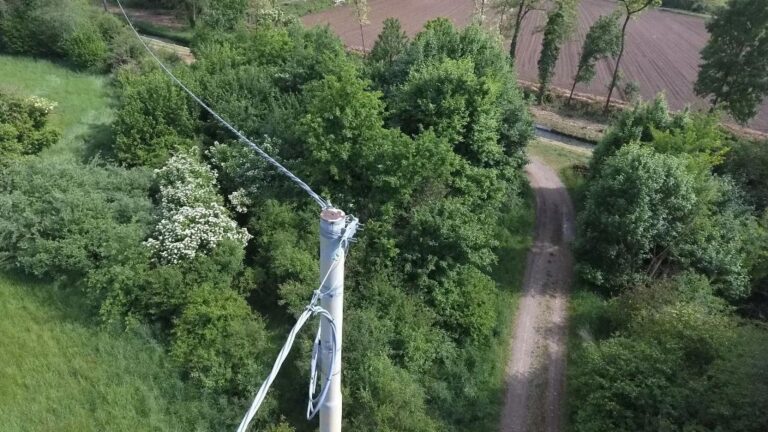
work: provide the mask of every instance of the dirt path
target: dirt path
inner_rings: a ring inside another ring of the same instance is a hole
[[[574,234],[574,210],[566,188],[552,169],[540,161],[533,158],[526,171],[536,197],[536,222],[534,243],[528,257],[523,289],[524,293],[517,312],[515,326],[506,373],[507,388],[500,430],[504,432],[558,432],[562,429],[565,376],[567,324],[567,299],[572,278],[573,264],[569,246]]]

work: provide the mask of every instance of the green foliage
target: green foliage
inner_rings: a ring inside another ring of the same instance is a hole
[[[200,17],[201,23],[204,27],[205,31],[216,32],[225,32],[234,30],[244,23],[246,12],[248,8],[248,0],[218,0],[213,2],[208,3]],[[200,0],[192,0],[197,2]]]
[[[262,372],[261,366],[265,363],[259,359],[263,354],[268,339],[265,327],[260,317],[254,315],[243,298],[227,288],[222,290],[203,285],[192,290],[180,316],[174,321],[173,338],[171,349],[171,355],[193,380],[199,383],[203,389],[231,395],[247,395],[254,391]]]
[[[379,35],[368,56],[369,61],[376,63],[383,62],[391,66],[395,60],[405,51],[409,43],[408,37],[402,28],[399,20],[395,18],[388,18],[384,20],[382,32]]]
[[[560,52],[561,44],[566,41],[573,29],[573,24],[576,13],[577,1],[569,0],[561,0],[556,3],[555,9],[550,12],[545,26],[544,31],[541,53],[538,61],[538,75],[539,81],[538,102],[542,102],[546,93],[554,73],[555,68]]]
[[[115,133],[114,153],[117,161],[126,166],[140,166],[159,167],[169,158],[172,152],[182,149],[192,147],[199,107],[188,99],[185,93],[171,82],[163,72],[157,70],[139,75],[128,72],[119,75],[119,84],[121,88],[118,114],[113,126]]]
[[[676,9],[686,10],[699,13],[711,13],[716,11],[727,4],[727,0],[662,0],[662,6],[664,7]]]
[[[586,193],[583,212],[579,216],[578,253],[582,261],[581,273],[584,278],[607,292],[616,292],[642,279],[646,275],[652,276],[658,272],[658,265],[671,253],[691,222],[696,204],[693,178],[686,172],[684,163],[673,156],[659,154],[634,144],[623,148],[604,162],[598,177],[591,182]]]
[[[0,15],[0,51],[18,54],[26,54],[63,59],[76,68],[97,72],[103,72],[110,67],[115,67],[137,57],[139,50],[132,48],[128,40],[131,36],[115,17],[107,15],[88,1],[82,0],[34,0],[30,1],[8,0],[3,11]]]
[[[3,197],[0,201],[2,253],[6,266],[22,270],[40,277],[77,282],[92,269],[120,262],[146,235],[150,218],[151,205],[146,195],[149,187],[148,173],[139,171],[127,172],[118,168],[103,168],[96,166],[84,166],[71,162],[30,159],[9,165],[0,179],[0,190]]]
[[[659,94],[652,102],[636,104],[631,111],[623,111],[596,147],[591,164],[591,172],[596,173],[604,160],[611,156],[623,146],[632,142],[649,142],[653,140],[653,130],[666,131],[672,128],[673,124],[681,122],[678,120],[674,120],[670,114],[666,100],[663,94]]]
[[[610,57],[614,57],[618,55],[621,45],[621,33],[618,23],[618,14],[600,16],[592,25],[588,31],[582,47],[576,74],[574,77],[574,84],[572,88],[571,97],[576,83],[590,83],[596,74],[595,69],[597,62]]]
[[[618,318],[616,334],[603,340],[582,342],[577,348],[570,363],[569,388],[578,404],[571,404],[572,428],[578,431],[662,431],[717,431],[726,426],[732,430],[757,431],[765,426],[765,418],[734,414],[749,412],[764,403],[763,390],[768,382],[757,344],[766,339],[766,333],[750,326],[738,327],[737,322],[703,277],[690,274],[635,288],[613,301],[614,315]],[[746,378],[754,380],[749,383],[742,381]]]
[[[739,122],[746,123],[755,116],[762,100],[768,95],[768,37],[768,3],[764,0],[731,0],[726,7],[717,11],[713,20],[707,23],[707,28],[710,34],[710,40],[701,53],[702,62],[694,89],[699,96],[709,98],[713,105],[723,109]]]
[[[54,144],[59,138],[59,132],[48,127],[48,117],[55,108],[57,104],[43,98],[35,97],[24,99],[0,93],[0,166],[19,156],[36,154]]]
[[[407,372],[393,365],[386,356],[372,355],[366,362],[369,368],[362,381],[354,385],[359,388],[356,399],[361,405],[360,410],[371,412],[371,416],[357,416],[350,421],[353,430],[399,431],[414,432],[426,432],[440,430],[435,423],[426,413],[425,404],[426,395],[423,390]]]
[[[739,141],[732,144],[731,149],[727,154],[723,170],[735,180],[739,186],[745,193],[745,199],[761,212],[768,208],[768,142],[761,142]]]

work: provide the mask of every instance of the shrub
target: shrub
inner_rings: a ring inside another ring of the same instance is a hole
[[[239,229],[236,223],[230,217],[215,189],[215,175],[205,164],[196,160],[191,154],[182,153],[169,160],[165,167],[156,171],[155,176],[160,188],[159,198],[160,221],[156,226],[152,237],[146,242],[158,262],[162,264],[175,263],[212,250],[223,240],[236,241],[244,246],[251,237],[245,229]]]
[[[11,164],[0,177],[0,253],[6,266],[16,268],[33,275],[58,280],[66,279],[77,282],[92,269],[118,263],[146,237],[151,219],[151,204],[148,198],[149,176],[145,171],[127,171],[117,168],[106,168],[67,161],[47,161],[35,158]]]
[[[78,68],[98,72],[104,71],[107,65],[109,54],[109,49],[106,42],[96,28],[89,26],[81,26],[74,32],[66,37],[63,42],[64,55]]]
[[[205,285],[193,289],[181,314],[175,322],[171,354],[192,379],[197,382],[205,389],[230,395],[246,395],[253,391],[262,371],[262,357],[268,342],[266,329],[261,319],[253,314],[244,299],[229,289],[219,290]]]
[[[114,151],[117,161],[126,166],[140,166],[161,167],[174,151],[192,147],[198,109],[187,97],[182,90],[173,84],[162,71],[156,71],[139,74],[125,72],[120,74],[118,80],[121,90],[117,117],[113,126],[116,134]]]
[[[26,99],[22,99],[0,93],[0,164],[18,156],[35,154],[52,145],[58,140],[59,136],[58,132],[46,126],[48,115],[56,108],[56,103],[34,96]]]

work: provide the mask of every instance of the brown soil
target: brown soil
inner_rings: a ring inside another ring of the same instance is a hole
[[[703,18],[659,10],[650,10],[629,23],[626,50],[622,64],[625,79],[639,82],[642,96],[648,100],[661,91],[666,92],[670,107],[676,110],[688,105],[698,108],[706,107],[705,102],[695,96],[692,88],[698,72],[699,53],[708,39]],[[459,26],[470,24],[474,6],[473,0],[370,0],[370,24],[363,27],[366,46],[369,50],[382,28],[383,20],[388,17],[398,17],[409,35],[416,34],[427,20],[440,16],[449,18]],[[580,3],[579,24],[570,41],[563,46],[552,85],[570,90],[583,41],[590,25],[601,15],[609,14],[616,6],[616,2],[609,0],[584,0]],[[537,30],[545,23],[545,13],[533,12],[524,24],[517,50],[517,66],[519,78],[530,81],[537,81],[537,63],[543,34]],[[342,6],[304,17],[306,25],[329,24],[350,48],[359,50],[361,46],[360,28],[349,6]],[[589,86],[576,86],[577,91],[605,96],[612,71],[610,62],[601,62],[597,68],[597,76]],[[760,131],[768,132],[768,101],[749,126]]]
[[[572,278],[573,265],[569,243],[573,239],[574,223],[574,210],[566,188],[552,169],[540,161],[533,158],[526,171],[536,197],[536,216],[535,239],[528,257],[523,289],[524,293],[518,309],[506,372],[506,392],[500,430],[504,432],[558,432],[562,430],[565,383],[567,320],[567,300]]]

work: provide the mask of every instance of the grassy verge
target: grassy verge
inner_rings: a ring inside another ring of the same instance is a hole
[[[76,306],[82,301],[46,285],[0,275],[0,338],[3,342],[0,357],[0,412],[4,431],[58,431],[62,432],[107,431],[190,431],[207,429],[207,418],[213,418],[213,409],[182,382],[166,355],[159,347],[139,335],[119,334],[100,330],[82,319],[88,314]]]
[[[111,96],[106,76],[102,76],[78,73],[48,61],[19,57],[0,55],[0,91],[8,92],[23,96],[40,96],[59,103],[51,117],[50,125],[62,132],[62,137],[58,143],[43,152],[43,157],[84,157],[86,150],[86,144],[95,145],[111,137],[109,125],[114,115]]]
[[[541,138],[537,138],[529,143],[528,150],[530,155],[541,160],[554,169],[560,176],[569,191],[574,202],[578,202],[584,183],[584,169],[589,163],[591,156],[591,152],[587,150],[562,144]]]
[[[300,17],[306,15],[328,9],[334,6],[334,0],[282,0],[280,3],[280,8],[286,12]]]
[[[520,298],[528,252],[532,244],[534,224],[534,195],[526,183],[522,198],[506,210],[497,234],[500,246],[497,252],[498,262],[492,274],[500,290],[498,319],[493,346],[488,357],[492,387],[488,393],[491,397],[489,412],[496,414],[485,417],[481,423],[476,425],[478,430],[495,430],[498,426],[498,420],[503,407],[506,384],[505,372],[513,329],[513,323]]]

